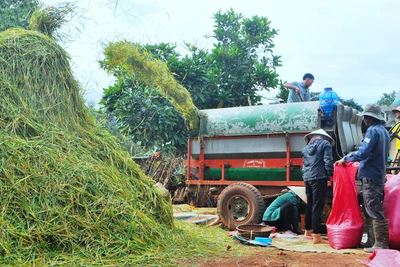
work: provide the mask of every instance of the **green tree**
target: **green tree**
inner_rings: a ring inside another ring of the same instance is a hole
[[[21,28],[28,29],[29,25],[29,21],[32,14],[39,5],[39,0],[0,0],[0,31],[3,31],[9,28]]]
[[[283,102],[287,102],[288,96],[290,91],[282,86],[279,88],[279,93],[275,96],[278,98],[283,100]],[[310,101],[318,101],[319,99],[319,95],[322,93],[320,92],[310,92]]]
[[[383,93],[382,97],[377,101],[377,104],[380,105],[390,105],[395,101],[396,95],[397,94],[395,90],[389,93]]]
[[[351,107],[355,109],[360,112],[364,110],[363,109],[361,105],[360,105],[356,102],[355,102],[354,98],[348,99],[346,100],[339,97],[339,103],[340,101],[343,105]]]
[[[205,50],[200,49],[187,43],[185,44],[190,53],[190,54],[183,57],[176,50],[177,44],[161,43],[160,44],[150,45],[144,45],[143,48],[155,57],[165,62],[177,81],[185,87],[189,91],[194,104],[198,109],[216,108],[219,102],[217,90],[211,90],[216,87],[213,82],[213,78],[214,62],[209,53]]]
[[[210,51],[198,48],[197,46],[185,43],[190,55],[183,57],[176,51],[176,44],[165,44],[147,45],[143,47],[157,58],[167,63],[168,67],[175,75],[176,80],[182,84],[190,93],[196,106],[200,109],[223,107],[246,106],[250,104],[254,105],[260,103],[261,98],[257,91],[279,88],[281,83],[275,68],[281,66],[280,56],[273,55],[273,37],[277,36],[277,31],[270,26],[270,22],[267,18],[255,16],[251,18],[244,18],[242,14],[237,14],[232,9],[225,13],[217,12],[214,16],[215,21],[213,35],[208,38],[215,38],[214,48]]]
[[[279,89],[278,93],[275,97],[282,100],[283,103],[286,103],[288,98],[289,92],[289,90],[285,88],[282,85]]]
[[[274,48],[273,39],[278,32],[270,26],[271,22],[265,17],[254,16],[251,18],[245,18],[241,13],[236,13],[231,9],[224,13],[218,11],[214,16],[215,22],[214,27],[213,36],[217,41],[211,53],[211,58],[215,65],[212,71],[212,75],[214,88],[209,88],[218,92],[217,105],[223,103],[223,107],[246,106],[250,104],[256,104],[261,101],[261,97],[257,93],[258,90],[267,90],[278,87],[280,82],[275,68],[281,66],[280,56],[273,55],[272,49]]]
[[[322,92],[310,92],[310,101],[319,101],[319,97],[321,93]]]
[[[176,44],[169,44],[163,43],[152,45],[132,44],[139,47],[143,54],[148,54],[155,59],[154,63],[140,63],[141,58],[146,57],[139,55],[132,56],[132,53],[124,53],[122,48],[117,46],[114,52],[109,49],[105,60],[101,62],[102,67],[115,75],[117,81],[115,85],[105,89],[101,103],[105,107],[104,110],[117,120],[120,130],[151,150],[155,147],[172,151],[173,147],[179,149],[181,153],[186,153],[186,140],[188,133],[182,115],[172,108],[170,101],[162,100],[156,89],[163,82],[155,84],[154,79],[159,79],[153,75],[161,75],[149,70],[149,66],[162,66],[157,60],[162,60],[173,74],[176,81],[189,91],[194,104],[199,109],[223,107],[241,106],[260,103],[261,97],[256,93],[260,90],[267,90],[278,87],[280,83],[276,69],[280,64],[280,57],[273,55],[272,50],[273,46],[272,39],[278,32],[271,28],[267,18],[255,16],[247,19],[231,10],[226,13],[217,12],[214,16],[216,24],[213,37],[217,40],[212,50],[201,49],[188,43],[185,44],[190,53],[183,57],[176,51]],[[154,77],[150,80],[146,80],[150,71]],[[138,64],[135,66],[127,67],[130,64]],[[169,97],[167,92],[164,96]]]
[[[109,121],[108,126],[112,126],[109,130],[119,129],[119,131],[124,137],[119,140],[123,140],[125,146],[134,156],[139,149],[141,153],[160,151],[178,155],[186,152],[187,142],[187,128],[183,117],[173,106],[170,101],[160,94],[157,89],[140,82],[133,76],[125,70],[119,70],[114,73],[118,79],[113,86],[105,89],[101,103],[105,108],[105,115]],[[114,135],[117,135],[114,131]]]

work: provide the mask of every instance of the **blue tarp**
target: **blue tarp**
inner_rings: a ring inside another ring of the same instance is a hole
[[[255,240],[250,240],[243,237],[238,234],[234,234],[233,237],[238,240],[243,244],[245,244],[257,246],[264,246],[262,247],[270,246],[272,243],[272,239],[270,238],[262,238],[256,237]]]

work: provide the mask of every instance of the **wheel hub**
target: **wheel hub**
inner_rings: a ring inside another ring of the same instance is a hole
[[[231,217],[238,221],[245,220],[249,213],[249,204],[246,199],[245,199],[241,197],[235,197],[231,199],[229,211]]]

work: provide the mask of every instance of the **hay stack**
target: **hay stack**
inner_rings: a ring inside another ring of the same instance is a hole
[[[112,255],[134,254],[146,249],[152,244],[162,243],[163,235],[173,224],[171,207],[154,189],[152,180],[145,176],[140,169],[120,147],[114,137],[96,125],[93,118],[84,105],[79,87],[71,72],[68,55],[54,40],[37,33],[16,28],[0,33],[0,152],[0,254],[15,257],[39,255],[45,252],[53,251],[94,253],[102,255]]]

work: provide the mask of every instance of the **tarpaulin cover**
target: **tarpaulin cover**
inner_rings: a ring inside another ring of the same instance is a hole
[[[363,220],[360,207],[358,203],[357,192],[355,181],[355,177],[359,164],[348,162],[344,166],[336,165],[334,166],[333,187],[333,198],[332,209],[326,224],[328,233],[328,239],[332,248],[339,249],[357,247],[361,241],[363,232]]]
[[[368,266],[373,267],[400,267],[400,252],[396,250],[386,249],[376,249],[371,255],[368,260],[360,260],[360,262]]]
[[[263,240],[262,241],[258,240],[251,240],[243,237],[238,234],[234,234],[233,237],[238,240],[243,244],[245,244],[257,246],[264,246],[262,247],[270,246],[272,243],[272,239],[268,238],[266,238]]]
[[[399,225],[400,219],[400,174],[395,175],[386,175],[387,181],[384,190],[384,198],[383,205],[384,213],[386,218],[389,222],[389,248],[400,249],[400,229]]]

